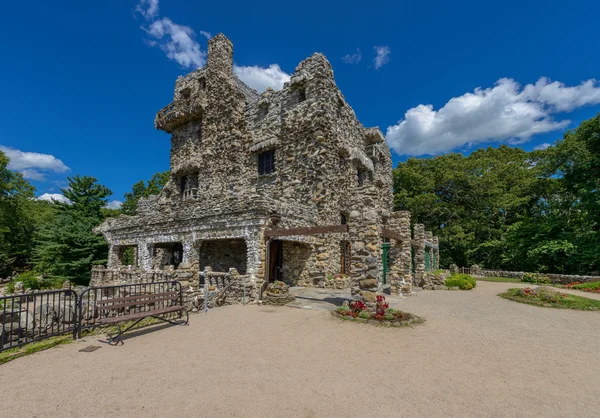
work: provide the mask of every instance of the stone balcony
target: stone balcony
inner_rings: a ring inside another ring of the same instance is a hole
[[[174,101],[157,112],[154,123],[156,128],[164,131],[170,133],[178,126],[193,119],[198,119],[201,117],[203,110],[203,106],[198,100],[190,99],[183,99]]]

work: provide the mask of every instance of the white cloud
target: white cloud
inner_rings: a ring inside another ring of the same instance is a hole
[[[487,142],[508,141],[513,143],[524,142],[530,139],[533,135],[562,129],[569,124],[570,120],[555,120],[554,115],[586,105],[600,103],[600,85],[594,80],[588,80],[575,87],[567,87],[561,82],[551,82],[545,78],[541,78],[534,84],[529,84],[522,88],[517,82],[511,79],[504,78],[497,81],[493,87],[484,89],[476,88],[474,92],[450,99],[441,109],[435,111],[432,105],[419,105],[408,110],[398,124],[388,127],[385,140],[395,152],[401,155],[433,155],[452,151],[462,146],[470,146]]]
[[[184,68],[196,68],[205,66],[207,55],[195,38],[196,34],[190,27],[179,25],[175,23],[167,17],[156,18],[158,14],[158,0],[142,0],[135,9],[151,22],[148,26],[142,28],[149,36],[148,45],[157,46],[164,51],[168,58],[175,61]],[[255,66],[234,66],[233,72],[247,84],[259,91],[263,91],[268,87],[278,90],[282,88],[284,83],[290,80],[290,75],[286,73],[275,63],[266,68]],[[211,33],[200,30],[200,34],[208,39],[212,37]]]
[[[375,69],[378,69],[384,65],[389,62],[390,58],[391,50],[388,46],[375,46],[374,48],[376,51],[376,56],[374,60]]]
[[[122,201],[117,200],[113,200],[106,205],[106,208],[111,209],[120,209],[120,208],[123,203]]]
[[[46,193],[36,198],[39,200],[43,200],[51,202],[60,202],[64,203],[71,204],[71,201],[62,194],[56,193]]]
[[[150,20],[154,19],[158,15],[159,9],[159,0],[141,0],[139,4],[137,5],[135,10],[141,14],[145,19]]]
[[[284,83],[290,80],[290,75],[282,70],[281,69],[278,64],[272,64],[266,68],[255,66],[239,66],[235,65],[233,70],[236,75],[249,86],[260,92],[264,91],[268,86],[275,90],[279,90],[283,88]]]
[[[206,61],[206,52],[202,51],[199,44],[194,40],[195,34],[191,28],[173,23],[169,18],[164,17],[151,23],[147,28],[143,28],[151,37],[150,45],[159,47],[166,54],[168,58],[175,61],[185,68],[195,68],[202,67]]]
[[[0,150],[6,154],[10,160],[8,165],[8,169],[20,172],[27,179],[43,181],[48,173],[63,173],[71,170],[63,162],[52,155],[32,152],[26,152],[6,146],[0,146]]]
[[[533,149],[537,150],[544,150],[550,147],[552,145],[549,143],[544,143],[540,144]]]
[[[32,169],[25,169],[20,171],[24,178],[26,179],[40,181],[45,181],[46,179],[45,175],[42,173],[36,170]]]
[[[358,47],[356,51],[354,54],[348,54],[343,57],[342,58],[343,61],[348,64],[354,64],[360,62],[362,58],[361,50]]]

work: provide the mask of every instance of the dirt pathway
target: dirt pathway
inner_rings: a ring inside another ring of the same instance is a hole
[[[171,327],[131,338],[122,347],[104,347],[90,354],[77,351],[97,341],[79,342],[16,360],[0,367],[3,379],[1,401],[3,417],[59,416],[68,417],[140,416],[149,417],[414,417],[600,417],[596,399],[600,388],[600,363],[598,359],[600,312],[585,312],[534,307],[502,299],[495,295],[514,284],[480,282],[474,291],[421,291],[411,298],[393,300],[396,306],[427,318],[425,325],[403,329],[390,329],[338,321],[322,310],[316,310],[251,306],[231,306],[192,316],[189,327]]]

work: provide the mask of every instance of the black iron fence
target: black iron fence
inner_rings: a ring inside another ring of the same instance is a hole
[[[65,334],[72,334],[75,339],[77,334],[78,322],[77,318],[78,296],[73,290],[63,289],[64,290],[47,291],[28,294],[6,296],[0,297],[0,351],[20,346],[47,338]]]
[[[181,284],[176,281],[161,282],[95,287],[86,288],[79,296],[75,291],[66,289],[0,297],[0,352],[5,350],[59,335],[72,334],[74,339],[80,338],[83,330],[101,326],[99,322],[100,318],[124,316],[134,313],[165,308],[175,303],[171,298],[154,299],[150,298],[145,302],[135,305],[112,309],[100,308],[99,301],[107,299],[126,298],[131,296],[148,295],[170,292],[178,292],[178,303],[183,306],[183,295]],[[176,312],[163,315],[164,317],[177,316],[181,314]]]

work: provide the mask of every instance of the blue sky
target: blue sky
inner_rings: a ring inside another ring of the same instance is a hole
[[[600,57],[596,51],[600,40],[597,19],[600,3],[592,1],[505,1],[501,3],[470,1],[325,2],[308,0],[301,3],[261,2],[211,2],[106,0],[102,2],[63,1],[7,2],[0,17],[0,94],[0,148],[13,157],[12,169],[26,173],[41,194],[57,192],[70,174],[92,175],[114,191],[112,200],[121,200],[132,184],[169,168],[169,136],[153,128],[154,113],[171,101],[175,79],[203,62],[208,34],[224,33],[234,42],[234,60],[240,73],[255,87],[281,84],[299,62],[314,52],[322,52],[331,60],[338,85],[364,126],[380,126],[393,150],[394,163],[413,155],[438,154],[455,150],[467,153],[479,147],[504,143],[518,144],[528,150],[553,142],[563,131],[600,112]]]

